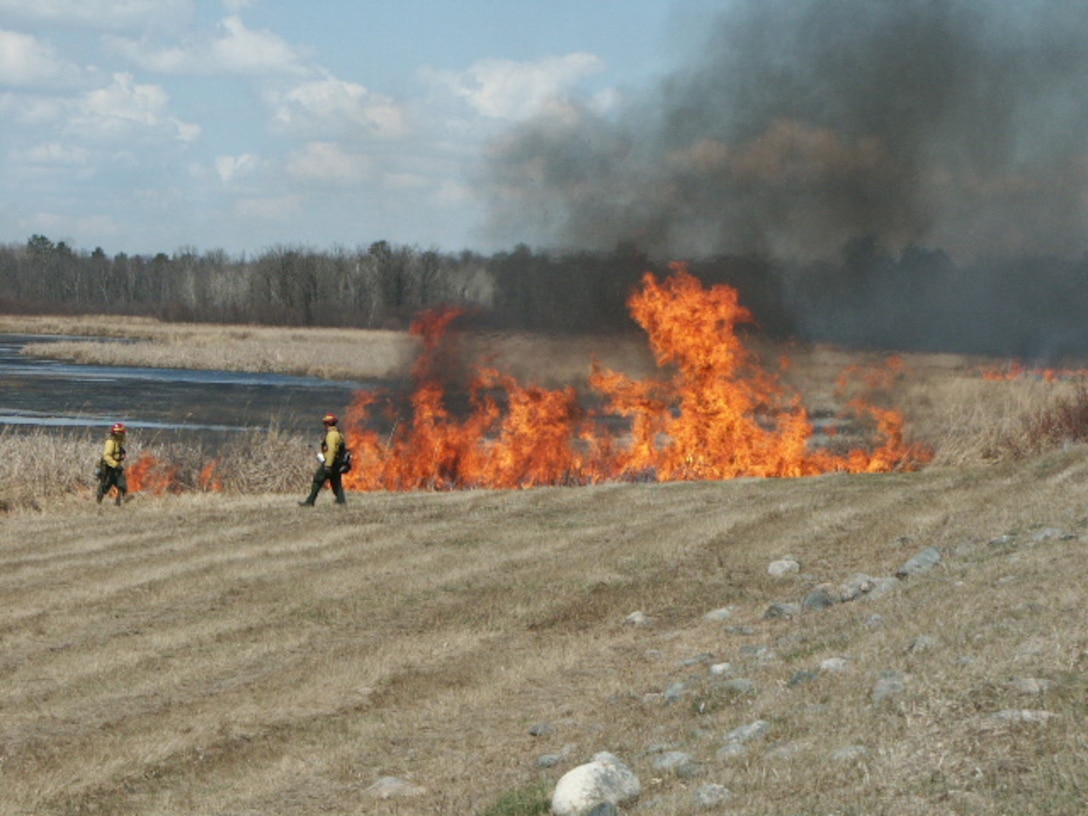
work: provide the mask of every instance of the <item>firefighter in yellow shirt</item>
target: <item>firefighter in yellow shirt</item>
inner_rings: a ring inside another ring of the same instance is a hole
[[[96,499],[99,504],[112,488],[116,488],[116,495],[115,502],[119,507],[123,502],[128,489],[124,471],[126,427],[120,422],[114,424],[110,430],[110,434],[106,440],[99,468],[99,485]]]
[[[311,492],[307,499],[299,503],[300,506],[314,506],[316,499],[325,483],[329,483],[335,497],[335,503],[342,505],[346,503],[342,480],[342,472],[341,467],[346,449],[345,440],[338,427],[338,420],[335,414],[329,413],[323,417],[325,433],[321,446],[320,462],[312,481]]]

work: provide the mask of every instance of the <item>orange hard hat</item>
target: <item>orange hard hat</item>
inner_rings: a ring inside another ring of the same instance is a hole
[[[116,434],[122,434],[126,433],[126,426],[122,423],[119,422],[114,424],[111,428],[111,433]]]
[[[327,425],[334,425],[338,423],[336,415],[330,412],[326,414],[323,418],[323,423]]]

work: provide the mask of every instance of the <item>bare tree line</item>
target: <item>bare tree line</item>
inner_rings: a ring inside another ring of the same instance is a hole
[[[423,310],[446,305],[462,306],[472,324],[486,329],[605,333],[635,329],[625,303],[644,273],[667,274],[668,262],[649,257],[632,245],[620,245],[610,252],[541,252],[522,245],[488,256],[468,251],[452,254],[377,241],[366,247],[323,250],[278,245],[252,257],[232,257],[219,249],[200,253],[193,248],[148,256],[81,251],[36,234],[23,245],[0,245],[0,310],[12,313],[106,313],[156,316],[164,320],[367,328],[404,328]],[[707,285],[725,283],[735,286],[761,331],[772,336],[861,347],[1011,355],[1039,359],[1088,353],[1088,258],[1025,257],[957,263],[939,249],[911,247],[893,253],[869,237],[848,242],[837,260],[787,263],[731,256],[690,261],[691,271]]]

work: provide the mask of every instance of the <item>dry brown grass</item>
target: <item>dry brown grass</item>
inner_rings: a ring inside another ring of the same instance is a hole
[[[139,497],[121,509],[90,502],[90,473],[100,437],[0,434],[0,468],[7,511],[0,520],[0,813],[7,814],[455,814],[518,816],[531,810],[495,809],[505,794],[547,791],[564,771],[604,749],[617,754],[641,775],[644,797],[629,813],[691,814],[694,785],[719,782],[735,793],[728,811],[740,814],[1077,814],[1088,796],[1084,698],[1088,651],[1082,583],[1088,530],[1088,447],[1078,443],[1013,460],[999,441],[1022,430],[1022,418],[1067,392],[1067,384],[980,381],[970,359],[918,357],[895,393],[917,435],[937,445],[938,465],[912,474],[434,494],[351,494],[347,508],[334,508],[326,495],[311,512],[294,506],[308,483],[311,455],[304,441],[270,431],[247,440],[223,460],[231,492]],[[763,618],[771,602],[796,601],[821,581],[837,585],[856,572],[887,576],[927,545],[944,551],[943,565],[887,594],[780,621]],[[815,349],[790,373],[821,404],[834,401],[828,382],[854,357]],[[724,733],[759,719],[770,722],[770,733],[739,761],[717,757]],[[665,745],[694,755],[703,775],[689,781],[653,771],[653,749]],[[705,664],[685,662],[706,653],[755,683],[755,694],[737,696],[715,687]],[[417,796],[382,800],[371,786],[385,776],[399,776],[426,789]],[[871,690],[887,670],[906,676],[903,695],[875,704]],[[831,657],[848,657],[847,669],[793,686],[793,676]],[[803,562],[802,576],[772,580],[766,564],[789,553]],[[266,458],[269,484],[246,483],[241,456]],[[204,450],[156,449],[195,475]],[[1012,723],[992,717],[1003,710],[1048,711],[1047,723]],[[831,752],[855,744],[867,751],[854,761],[833,761]],[[1032,678],[1049,683],[1044,693],[1027,695],[1012,682]],[[727,624],[709,622],[703,615],[724,605],[737,607]],[[682,680],[687,694],[670,706],[660,692]],[[554,769],[538,768],[536,758],[554,752],[565,757]],[[624,622],[634,610],[651,616],[648,628]],[[532,738],[528,728],[545,720],[555,733]],[[774,657],[755,659],[751,647],[767,647]],[[1065,531],[1061,538],[1036,535],[1049,527]]]
[[[664,744],[689,752],[703,765],[702,781],[724,784],[736,794],[730,813],[1077,813],[1088,777],[1083,701],[1088,638],[1083,629],[1088,450],[1080,447],[1011,466],[934,469],[923,473],[786,480],[350,497],[348,508],[303,512],[284,496],[191,495],[138,500],[119,510],[74,499],[43,513],[14,513],[3,519],[0,687],[0,812],[15,814],[135,814],[484,813],[506,792],[544,785],[600,749],[618,753],[642,776],[645,813],[689,814],[692,782],[653,772],[651,748]],[[924,545],[944,550],[945,565],[887,595],[785,620],[763,619],[773,601],[797,600],[818,581],[839,583],[856,571],[887,576]],[[758,719],[771,723],[770,735],[739,762],[716,758],[724,733]],[[729,696],[711,685],[706,665],[682,662],[708,652],[757,684],[752,697]],[[384,776],[399,776],[427,789],[416,797],[382,801],[368,789]],[[792,675],[831,657],[849,657],[848,671],[791,687]],[[874,705],[871,688],[888,669],[909,677],[903,697]],[[1057,716],[1045,724],[1006,724],[990,716],[1005,709],[1044,709]],[[773,581],[766,564],[788,552],[803,561],[805,577]],[[1053,684],[1041,697],[1019,694],[1009,681],[1030,676]],[[736,605],[730,626],[749,627],[749,635],[703,619],[706,611]],[[854,763],[829,759],[834,749],[857,744],[868,752]],[[659,693],[677,680],[688,683],[688,696],[668,706]],[[1060,526],[1075,538],[1032,542],[1034,530]],[[555,769],[537,768],[538,756],[567,751]],[[555,733],[534,739],[528,729],[540,720],[553,723]],[[643,629],[623,620],[638,609],[655,621]],[[769,661],[744,657],[752,645],[774,651]],[[937,638],[928,651],[910,648],[919,635]]]

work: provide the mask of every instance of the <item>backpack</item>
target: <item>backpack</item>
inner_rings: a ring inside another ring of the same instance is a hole
[[[350,450],[345,447],[342,454],[338,467],[338,472],[341,474],[347,474],[352,468],[352,455]]]

